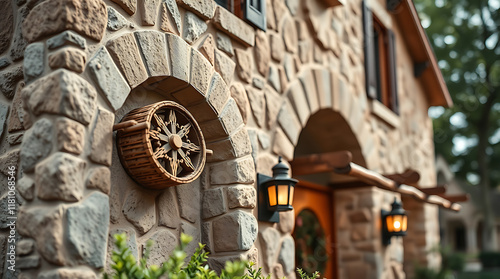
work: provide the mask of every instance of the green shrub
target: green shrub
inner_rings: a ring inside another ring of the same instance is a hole
[[[440,253],[442,259],[441,266],[439,270],[434,270],[427,267],[422,267],[417,265],[415,268],[415,279],[441,279],[450,278],[450,274],[451,275],[455,273],[460,272],[464,269],[465,265],[465,255],[460,253],[456,253],[452,252],[450,248],[444,248],[440,247],[431,250],[431,252],[436,253]]]
[[[479,255],[479,260],[481,261],[483,268],[499,268],[500,266],[500,252],[481,252]]]
[[[112,258],[113,263],[111,266],[114,272],[111,276],[106,273],[102,274],[104,279],[157,279],[161,278],[178,279],[189,279],[193,278],[200,279],[270,279],[270,274],[266,278],[262,274],[262,268],[254,269],[252,263],[247,263],[243,261],[226,262],[225,267],[219,276],[215,271],[210,269],[206,263],[208,258],[208,252],[203,251],[205,246],[201,243],[187,264],[185,262],[187,255],[184,250],[187,245],[193,238],[185,234],[181,234],[181,243],[172,253],[167,261],[160,266],[154,265],[147,266],[147,263],[153,242],[148,240],[144,255],[138,263],[128,247],[126,233],[114,235],[117,251],[113,251]],[[300,269],[296,269],[301,279],[315,279],[319,277],[319,273],[317,271],[310,276]]]

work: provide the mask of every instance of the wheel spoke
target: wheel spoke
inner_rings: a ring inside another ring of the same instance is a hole
[[[171,130],[173,134],[176,134],[176,127],[177,123],[176,120],[176,116],[174,110],[171,110],[170,112],[169,119]]]
[[[154,116],[157,123],[166,134],[168,136],[172,135],[171,134],[171,132],[170,132],[165,124],[165,123],[155,112]]]
[[[191,160],[185,153],[182,149],[179,149],[178,152],[182,159],[183,159],[184,165],[193,171],[195,170],[195,168]]]
[[[193,143],[189,143],[183,142],[182,144],[182,148],[184,148],[192,152],[200,152],[201,150],[201,148]]]
[[[178,151],[174,150],[172,152],[172,157],[170,161],[170,165],[172,172],[173,175],[176,176],[177,176],[178,166],[179,163],[177,157],[177,152]]]
[[[158,148],[154,153],[154,157],[158,159],[163,158],[167,155],[167,151],[162,147]]]
[[[191,124],[189,123],[185,124],[187,125],[182,126],[182,127],[178,134],[181,138],[188,134],[191,127]]]

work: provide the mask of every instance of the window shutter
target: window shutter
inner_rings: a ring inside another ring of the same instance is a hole
[[[244,3],[245,19],[253,25],[258,28],[262,30],[266,31],[266,0],[245,0]],[[271,1],[273,0],[268,0]]]
[[[364,52],[365,58],[364,62],[365,66],[365,81],[367,93],[367,96],[372,99],[377,99],[377,77],[376,60],[374,44],[373,20],[372,13],[366,4],[366,1],[362,1],[363,19],[364,41]]]
[[[391,107],[393,111],[397,114],[399,114],[398,89],[397,78],[397,69],[396,56],[395,35],[392,30],[387,30],[388,34],[388,60],[390,84]]]

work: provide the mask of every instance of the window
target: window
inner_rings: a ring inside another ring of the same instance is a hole
[[[243,19],[252,25],[262,30],[266,31],[266,0],[215,0],[217,4],[225,8],[230,11],[237,16]]]
[[[395,37],[393,32],[385,27],[372,13],[363,0],[363,20],[364,40],[366,87],[368,97],[379,101],[398,115],[399,111],[397,89],[396,59],[395,46]]]

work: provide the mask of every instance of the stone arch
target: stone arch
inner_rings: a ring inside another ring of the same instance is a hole
[[[356,138],[364,140],[359,141],[363,157],[366,158],[366,167],[372,168],[376,165],[375,154],[375,144],[374,139],[371,135],[371,129],[368,124],[364,121],[367,108],[367,102],[366,97],[363,93],[358,94],[352,89],[348,88],[347,81],[342,77],[337,75],[327,67],[320,67],[315,66],[303,68],[297,75],[297,78],[290,83],[286,92],[284,93],[285,97],[276,116],[275,123],[275,132],[273,147],[273,151],[282,155],[288,160],[292,160],[294,148],[297,144],[300,134],[310,117],[322,109],[329,109],[340,114],[347,122]],[[362,109],[357,109],[355,105],[359,105]]]

